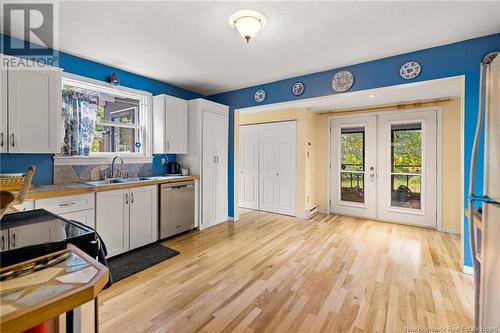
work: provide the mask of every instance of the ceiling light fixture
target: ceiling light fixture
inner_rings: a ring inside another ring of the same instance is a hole
[[[249,43],[250,39],[254,38],[257,34],[266,24],[266,19],[261,13],[251,10],[246,9],[238,11],[231,16],[229,20],[230,25],[237,30],[238,33]]]

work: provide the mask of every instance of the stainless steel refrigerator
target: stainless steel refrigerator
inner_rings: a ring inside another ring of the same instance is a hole
[[[474,307],[475,305],[474,319],[476,328],[487,327],[500,329],[500,59],[499,52],[494,52],[487,55],[481,64],[480,75],[479,111],[471,159],[471,165],[469,186],[469,234],[471,251],[474,267],[475,297]],[[484,174],[483,195],[476,195],[474,191],[478,144],[482,134],[484,138]],[[479,223],[473,223],[473,206],[483,209]],[[484,123],[484,132],[481,131]]]

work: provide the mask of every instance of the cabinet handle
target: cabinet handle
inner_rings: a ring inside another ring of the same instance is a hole
[[[16,244],[16,239],[15,234],[12,234],[11,240],[12,242],[12,248],[15,248]]]
[[[4,133],[2,133],[4,132],[0,133],[0,146],[3,147],[4,147]]]
[[[15,145],[15,136],[13,132],[11,135],[11,146],[14,147]]]
[[[130,195],[131,199],[131,203],[134,203],[134,195],[132,192]]]
[[[125,203],[128,204],[128,194],[125,194]]]
[[[68,202],[66,203],[62,203],[57,206],[62,207],[66,207],[71,206],[77,203],[73,202]]]
[[[5,236],[2,235],[1,238],[1,249],[4,250],[5,250]]]
[[[218,165],[219,161],[219,157],[217,154],[216,158],[216,162]]]

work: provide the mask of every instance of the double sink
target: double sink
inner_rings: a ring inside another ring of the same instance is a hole
[[[122,178],[113,178],[96,181],[83,182],[85,184],[93,186],[102,186],[106,185],[119,184],[139,182],[152,181],[165,179],[169,179],[182,178],[186,176],[158,176],[154,177],[144,177]]]

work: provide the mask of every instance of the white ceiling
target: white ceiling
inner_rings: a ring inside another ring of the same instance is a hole
[[[367,108],[376,106],[432,100],[441,98],[458,97],[462,96],[463,86],[463,80],[459,77],[454,77],[399,85],[360,91],[350,92],[281,103],[270,104],[262,106],[258,106],[241,109],[240,112],[248,113],[281,110],[291,108],[308,108],[315,112],[333,111],[333,112],[342,110]]]
[[[489,34],[500,32],[500,2],[402,2],[262,2],[178,1],[174,2],[118,1],[64,1],[59,4],[59,49],[66,52],[170,83],[208,95],[281,79],[357,63]],[[267,25],[248,45],[228,24],[228,17],[239,9],[254,9],[267,16]]]

